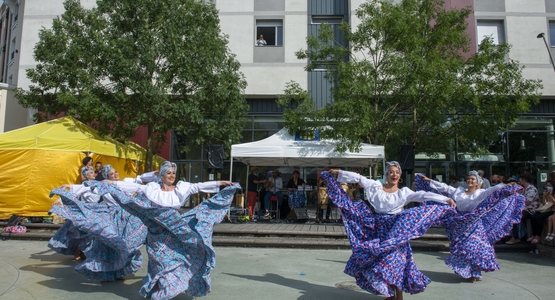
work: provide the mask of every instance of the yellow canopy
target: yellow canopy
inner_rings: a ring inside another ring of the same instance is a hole
[[[97,131],[71,117],[57,119],[0,134],[0,203],[0,219],[6,219],[13,214],[18,214],[30,216],[45,216],[50,208],[53,200],[48,197],[52,189],[67,183],[80,183],[80,170],[82,166],[81,160],[87,155],[93,157],[93,165],[99,160],[103,165],[110,164],[120,173],[120,178],[133,177],[144,172],[144,163],[146,156],[146,150],[135,143],[129,142],[124,144],[109,138],[100,137]],[[153,164],[157,165],[162,162],[163,158],[155,156]]]

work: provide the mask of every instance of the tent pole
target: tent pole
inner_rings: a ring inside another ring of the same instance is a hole
[[[231,156],[230,159],[230,176],[229,180],[232,181],[233,164],[233,156]],[[230,217],[231,209],[228,209],[227,214],[228,220],[230,220]]]
[[[382,160],[383,172],[383,181],[385,184],[386,172],[386,161],[385,156]]]
[[[233,156],[231,156],[230,159],[230,176],[229,180],[232,181],[233,164]]]
[[[250,164],[247,164],[247,178],[245,186],[245,192],[246,190],[248,194],[248,184],[249,182],[248,177],[250,174]]]

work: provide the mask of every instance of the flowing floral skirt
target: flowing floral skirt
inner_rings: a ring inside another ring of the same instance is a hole
[[[288,196],[288,204],[290,208],[294,206],[296,208],[300,208],[304,207],[305,204],[307,199],[306,198],[305,193],[301,191],[289,191]]]
[[[170,299],[181,293],[185,293],[189,296],[204,296],[210,291],[211,285],[210,271],[215,267],[215,252],[212,245],[213,226],[223,220],[227,213],[235,192],[240,188],[239,184],[227,187],[214,196],[183,215],[173,208],[161,207],[153,203],[144,194],[139,194],[134,197],[129,196],[116,188],[103,183],[93,183],[94,187],[100,189],[101,193],[110,193],[116,201],[132,214],[140,218],[148,228],[147,247],[149,260],[148,269],[148,274],[143,280],[143,285],[140,291],[141,296],[156,299]]]
[[[523,187],[517,186],[507,186],[494,192],[471,211],[465,212],[459,212],[455,215],[450,215],[440,219],[450,241],[450,255],[445,261],[446,265],[463,278],[482,278],[481,271],[490,272],[499,269],[493,245],[499,240],[510,233],[514,223],[519,223],[522,215],[522,211],[525,207],[525,198],[517,192]],[[437,190],[431,188],[429,182],[423,180],[421,176],[415,176],[415,186],[417,190],[437,192]]]
[[[352,254],[343,272],[354,277],[359,287],[373,294],[390,297],[395,295],[392,286],[397,286],[400,290],[413,294],[422,292],[431,281],[417,267],[414,261],[409,240],[421,237],[435,221],[447,214],[455,212],[453,208],[441,205],[431,205],[409,209],[395,215],[383,214],[373,214],[370,208],[362,201],[352,201],[341,187],[333,175],[328,172],[323,172],[322,177],[328,182],[328,193],[331,200],[339,207],[352,249]]]
[[[59,195],[65,206],[53,206],[50,212],[61,216],[70,221],[75,230],[87,236],[86,244],[82,242],[79,246],[86,256],[85,261],[75,267],[76,271],[86,276],[88,280],[107,281],[112,281],[123,276],[127,276],[137,271],[142,265],[142,256],[139,249],[146,241],[147,229],[140,219],[130,214],[120,207],[107,205],[103,203],[86,203],[79,200],[66,190],[61,188],[52,190],[51,195]],[[50,241],[51,247],[56,248],[61,246],[56,242],[64,239],[58,237]],[[62,232],[60,236],[66,234]]]
[[[81,231],[75,226],[71,220],[67,220],[56,232],[54,236],[49,241],[48,247],[52,249],[58,253],[66,255],[73,255],[77,249],[84,249],[90,246],[92,238],[90,235],[85,232]]]

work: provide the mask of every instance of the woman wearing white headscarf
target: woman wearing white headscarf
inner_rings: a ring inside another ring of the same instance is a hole
[[[191,183],[179,180],[174,186],[177,168],[176,164],[169,162],[164,162],[160,167],[159,173],[160,181],[150,183],[145,186],[129,183],[118,182],[117,186],[106,182],[91,182],[91,187],[103,194],[109,193],[121,206],[132,214],[140,218],[149,229],[146,243],[149,260],[148,274],[143,280],[143,285],[139,292],[141,296],[153,299],[170,299],[183,292],[189,296],[205,296],[210,290],[211,286],[210,271],[215,265],[215,254],[212,244],[212,236],[213,226],[222,221],[228,210],[235,192],[240,186],[229,181],[214,181],[199,183]],[[184,205],[188,196],[199,192],[218,193],[211,198],[204,201],[193,209],[182,215],[177,209]],[[219,191],[220,186],[227,186],[224,190]]]
[[[87,233],[81,231],[75,226],[71,220],[67,220],[56,232],[54,236],[50,240],[48,246],[58,253],[68,255],[73,255],[76,261],[77,260],[85,259],[85,254],[79,249],[86,249],[91,239]],[[75,197],[84,202],[90,202],[95,203],[99,201],[100,196],[91,192],[89,188],[88,188]],[[94,168],[85,166],[81,170],[82,177],[86,180],[93,180],[95,176]],[[63,185],[62,187],[71,189],[71,185]],[[52,205],[60,205],[60,203],[56,202]],[[66,202],[66,204],[71,205],[71,203]]]
[[[498,270],[499,266],[496,260],[493,244],[511,232],[512,224],[519,222],[525,205],[524,197],[518,193],[522,186],[500,184],[486,189],[480,189],[483,180],[476,171],[470,171],[466,178],[467,187],[454,188],[441,182],[434,181],[420,174],[414,179],[417,190],[431,191],[451,197],[456,202],[458,214],[440,220],[444,227],[450,241],[450,256],[444,261],[454,272],[469,281],[478,281],[482,276],[481,271],[489,272]]]
[[[339,170],[332,170],[322,173],[322,178],[327,181],[329,198],[341,209],[342,218],[352,247],[352,254],[343,272],[356,278],[357,285],[369,292],[377,295],[381,294],[391,299],[399,300],[403,299],[402,291],[413,294],[422,292],[431,281],[418,270],[413,258],[409,240],[420,237],[437,220],[447,214],[455,212],[452,208],[455,204],[449,197],[427,192],[414,192],[407,188],[399,188],[398,184],[402,171],[400,166],[396,161],[387,162],[387,183],[371,180],[357,173]],[[366,205],[364,201],[353,202],[342,188],[338,182],[353,183],[358,183],[365,191],[372,209]],[[422,202],[433,201],[451,205],[427,205],[404,210],[404,206],[410,202]],[[337,181],[333,175],[338,175]]]

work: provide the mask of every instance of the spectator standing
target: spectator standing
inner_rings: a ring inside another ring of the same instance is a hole
[[[449,184],[451,187],[455,188],[455,189],[459,187],[459,182],[456,176],[454,175],[450,175],[449,178],[450,183]]]
[[[92,158],[88,156],[82,160],[83,167],[81,168],[79,173],[80,173],[81,182],[87,180],[86,176],[83,175],[83,172],[88,168],[92,168]]]
[[[553,190],[555,186],[555,181],[551,180],[548,180],[545,182],[542,200],[542,207],[538,208],[531,218],[532,232],[531,243],[535,244],[540,242],[543,228],[544,221],[555,213],[555,207],[553,204],[555,203],[555,199],[553,195]],[[546,238],[546,240],[552,230],[548,229],[548,235]]]
[[[482,178],[483,182],[481,189],[487,189],[491,187],[490,181],[486,178],[484,177],[485,173],[483,170],[478,170],[477,172],[480,177]]]
[[[248,207],[251,219],[253,217],[253,213],[256,203],[258,195],[258,184],[264,183],[267,181],[265,180],[260,180],[258,176],[258,167],[254,166],[252,167],[251,168],[251,174],[249,174],[248,179],[247,189],[248,191],[247,197],[248,201]]]
[[[99,160],[95,165],[95,176],[94,180],[100,181],[104,179],[102,175],[102,169],[103,165]]]
[[[534,215],[535,211],[539,206],[539,197],[537,189],[532,183],[532,176],[528,173],[520,173],[519,177],[519,181],[520,185],[524,187],[522,194],[526,197],[526,208],[523,212],[522,217],[520,224],[514,224],[512,232],[512,236],[510,240],[505,243],[510,245],[518,243],[520,241],[519,236],[520,226],[526,226],[526,220],[531,219],[532,215]],[[531,242],[535,241],[534,236],[531,236],[527,241]]]

